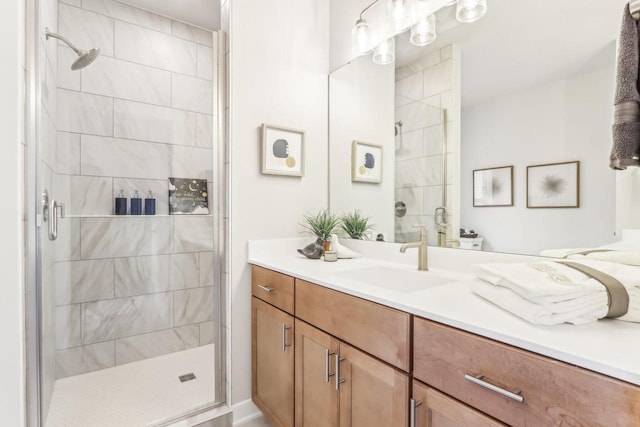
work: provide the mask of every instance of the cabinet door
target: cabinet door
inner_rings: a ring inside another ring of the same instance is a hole
[[[413,400],[412,405],[415,405],[415,419],[414,424],[410,427],[466,427],[470,426],[477,427],[505,427],[505,425],[493,419],[474,409],[416,381],[413,381]]]
[[[271,422],[278,427],[293,427],[294,423],[294,318],[270,305],[252,296],[252,396],[254,402]]]
[[[408,409],[410,381],[408,375],[342,342],[340,342],[340,360],[338,373],[340,381],[340,427],[402,427],[408,425],[409,417]]]
[[[335,382],[335,358],[338,351],[338,340],[323,332],[297,319],[295,325],[295,418],[295,427],[338,427],[338,393]]]

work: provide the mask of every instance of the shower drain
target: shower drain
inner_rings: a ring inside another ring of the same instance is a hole
[[[196,377],[194,373],[190,373],[182,375],[181,375],[178,377],[181,382],[185,382],[196,379]]]

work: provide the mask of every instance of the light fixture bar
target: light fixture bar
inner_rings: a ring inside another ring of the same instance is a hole
[[[362,10],[359,16],[360,20],[364,19],[363,18],[364,13],[368,12],[367,11],[378,3],[380,2],[380,0],[376,0],[374,1]]]

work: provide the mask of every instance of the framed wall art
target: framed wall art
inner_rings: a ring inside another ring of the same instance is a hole
[[[580,161],[527,166],[527,208],[579,208],[579,185]]]
[[[352,182],[380,183],[382,179],[382,165],[383,147],[379,145],[356,141],[352,142],[352,157],[351,162]]]
[[[305,133],[304,131],[266,124],[262,124],[261,132],[262,156],[262,165],[261,170],[262,174],[296,176],[300,177],[303,176],[304,151],[304,143]]]
[[[494,207],[513,206],[513,166],[499,167],[475,170],[473,172],[473,207]]]

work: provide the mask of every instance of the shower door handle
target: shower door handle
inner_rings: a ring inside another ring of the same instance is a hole
[[[43,220],[48,223],[48,236],[49,240],[53,241],[57,239],[58,233],[58,210],[60,213],[59,218],[64,218],[65,214],[64,203],[59,203],[53,199],[49,200],[47,191],[45,190],[42,195],[43,213]]]

